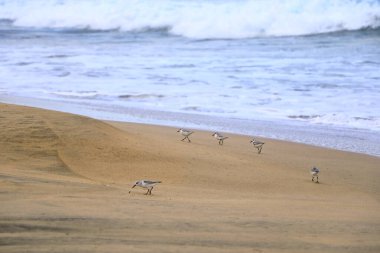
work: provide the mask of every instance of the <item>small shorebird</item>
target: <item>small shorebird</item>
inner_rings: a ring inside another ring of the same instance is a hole
[[[252,143],[254,147],[258,149],[258,154],[259,154],[261,153],[262,147],[264,144],[265,143],[260,141],[253,139],[249,142]]]
[[[314,177],[315,177],[317,178],[316,183],[319,183],[318,178],[319,180],[318,175],[320,171],[318,168],[314,167],[310,170],[310,172],[312,176],[312,180],[314,183]]]
[[[189,141],[187,142],[191,142],[189,138],[189,137],[193,132],[189,130],[183,129],[182,128],[180,129],[176,132],[180,132],[183,136],[186,136],[180,141],[184,141],[186,139]]]
[[[156,181],[142,180],[138,180],[140,181],[136,181],[134,185],[131,187],[133,188],[137,186],[148,189],[148,191],[144,194],[146,195],[150,195],[152,194],[152,190],[155,185],[159,183],[161,183],[161,181]],[[130,190],[129,193],[131,192]]]
[[[211,135],[219,141],[219,145],[223,145],[223,141],[229,137],[225,137],[217,132],[216,132],[213,134]]]

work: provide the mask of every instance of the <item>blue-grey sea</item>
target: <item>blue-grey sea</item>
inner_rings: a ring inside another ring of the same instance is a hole
[[[86,115],[100,119],[146,123],[245,134],[250,136],[276,138],[344,150],[380,156],[380,1],[376,0],[267,0],[161,0],[109,0],[0,0],[0,102],[28,105]]]

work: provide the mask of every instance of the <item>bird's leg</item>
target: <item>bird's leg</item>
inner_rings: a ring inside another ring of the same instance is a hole
[[[181,140],[182,141],[183,141],[188,137],[186,137]]]
[[[319,183],[319,177],[317,175],[317,179],[316,183]]]
[[[191,142],[189,138],[188,137],[187,135],[186,137],[188,140],[188,142]]]
[[[149,188],[148,191],[143,195],[148,195],[149,191]]]

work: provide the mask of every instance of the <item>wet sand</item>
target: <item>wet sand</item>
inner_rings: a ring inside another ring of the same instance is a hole
[[[181,142],[181,137],[174,128],[118,122],[104,122],[81,116],[27,107],[4,104],[0,104],[0,252],[228,252],[380,252],[380,224],[380,158],[364,155],[269,139],[260,139],[265,142],[261,155],[249,142],[251,137],[224,133],[228,137],[222,146],[211,136],[212,132],[196,131],[191,137],[192,143]],[[162,180],[162,184],[154,188],[151,196],[144,195],[146,190],[135,188],[129,193],[134,181],[140,179]],[[308,171],[314,165],[321,169],[320,184],[313,183]]]

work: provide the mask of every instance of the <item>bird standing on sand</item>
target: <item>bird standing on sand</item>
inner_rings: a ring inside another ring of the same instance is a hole
[[[219,145],[223,145],[223,141],[229,137],[225,137],[217,132],[215,132],[212,136],[218,140],[219,141]]]
[[[186,139],[189,141],[187,142],[191,142],[189,138],[189,137],[193,132],[189,130],[183,129],[182,128],[180,129],[176,132],[180,132],[183,136],[186,136],[180,141],[184,141]]]
[[[161,183],[161,181],[156,181],[142,180],[138,180],[140,181],[136,181],[134,185],[131,187],[133,188],[137,186],[148,189],[148,191],[144,194],[146,195],[150,195],[152,194],[152,190],[155,185],[159,183]]]
[[[315,177],[317,178],[316,183],[319,183],[318,179],[319,181],[318,175],[320,171],[318,168],[314,167],[310,170],[310,172],[312,176],[312,180],[314,183],[314,177]]]
[[[262,149],[262,147],[264,144],[265,143],[260,141],[253,139],[249,142],[252,143],[255,148],[257,148],[258,152],[258,154],[260,154]]]

